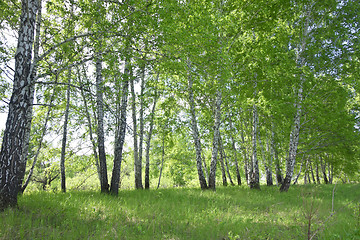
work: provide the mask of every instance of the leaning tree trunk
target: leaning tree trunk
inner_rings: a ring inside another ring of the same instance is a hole
[[[145,156],[146,160],[145,173],[145,189],[149,189],[150,187],[150,175],[149,177],[150,167],[150,145],[152,136],[154,121],[155,112],[157,100],[157,92],[155,92],[153,107],[152,108],[151,113],[149,130],[146,143],[146,149]]]
[[[124,78],[122,84],[122,90],[121,94],[122,94],[120,109],[120,118],[119,122],[116,127],[115,136],[114,160],[111,182],[111,186],[110,188],[111,194],[118,195],[118,191],[120,182],[120,178],[122,158],[124,141],[125,139],[126,127],[127,105],[128,99],[129,79],[131,76],[131,67],[128,59],[125,64],[124,74]]]
[[[97,56],[96,63],[96,94],[97,110],[98,120],[97,133],[99,160],[100,169],[101,183],[101,193],[108,193],[109,189],[107,170],[106,156],[105,147],[104,124],[104,114],[103,91],[104,91],[102,79],[102,60]]]
[[[213,190],[215,190],[216,186],[216,169],[218,154],[219,149],[220,131],[221,117],[221,113],[222,95],[220,90],[218,88],[216,96],[215,109],[215,118],[213,131],[213,139],[212,154],[210,167],[209,180],[209,188]]]
[[[66,95],[66,106],[64,120],[63,131],[62,146],[60,163],[61,181],[61,188],[62,192],[66,192],[66,186],[65,167],[65,160],[66,150],[67,134],[68,118],[69,114],[70,98],[70,94],[71,74],[71,70],[69,70],[68,79],[68,83]]]
[[[22,9],[20,19],[20,28],[18,34],[18,41],[17,50],[15,56],[15,71],[13,85],[13,90],[9,105],[8,115],[1,148],[0,157],[0,211],[8,207],[12,207],[17,205],[17,196],[21,186],[21,175],[26,163],[22,161],[23,152],[26,144],[24,139],[26,136],[26,130],[31,119],[27,119],[32,108],[33,93],[32,89],[33,79],[34,64],[32,64],[32,55],[35,27],[36,15],[38,11],[38,0],[22,0]]]
[[[189,64],[188,69],[189,67],[188,80],[188,86],[189,98],[190,112],[191,122],[192,134],[194,142],[196,154],[196,162],[198,175],[201,189],[207,189],[208,187],[204,174],[202,166],[202,155],[201,157],[202,152],[200,139],[197,124],[197,122],[195,110],[195,103],[193,89],[193,80],[190,71],[191,66]]]

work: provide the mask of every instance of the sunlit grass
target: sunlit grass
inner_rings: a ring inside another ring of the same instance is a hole
[[[261,191],[251,190],[246,187],[219,187],[216,192],[187,188],[153,190],[147,191],[121,190],[118,197],[111,196],[89,191],[71,191],[67,193],[35,192],[29,193],[19,198],[19,209],[10,209],[0,214],[0,239],[307,239],[308,215],[312,203],[314,211],[311,226],[312,231],[320,227],[321,231],[316,234],[317,239],[360,239],[359,227],[360,221],[360,184],[355,185],[337,185],[335,190],[334,207],[332,203],[332,194],[334,185],[324,185],[292,186],[288,193],[280,193],[276,187],[269,187],[263,186]],[[336,214],[324,223],[330,215],[333,206]]]

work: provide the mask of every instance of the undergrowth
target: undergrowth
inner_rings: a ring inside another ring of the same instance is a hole
[[[360,239],[360,184],[352,185],[338,185],[333,201],[333,185],[318,185],[292,186],[288,193],[279,193],[278,188],[262,186],[262,191],[251,190],[246,187],[219,187],[216,192],[187,188],[151,190],[121,190],[118,197],[106,195],[91,191],[73,191],[66,193],[38,192],[27,193],[19,198],[18,208],[6,210],[0,214],[0,239],[308,239],[310,218],[310,233],[319,228],[313,239]],[[334,216],[328,216],[334,211]]]

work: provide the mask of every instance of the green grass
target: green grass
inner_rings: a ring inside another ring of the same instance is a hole
[[[26,194],[19,198],[19,205],[17,209],[9,209],[4,212],[0,213],[0,239],[307,239],[307,230],[309,215],[313,216],[311,226],[313,231],[320,226],[330,215],[332,207],[332,194],[334,185],[292,186],[288,193],[280,193],[276,187],[269,187],[263,186],[261,191],[251,190],[246,187],[219,187],[216,192],[185,188],[153,190],[147,191],[124,190],[116,197],[88,191],[73,191],[68,193],[34,192]],[[360,239],[360,184],[337,185],[334,200],[335,215],[325,222],[324,226],[314,239]]]

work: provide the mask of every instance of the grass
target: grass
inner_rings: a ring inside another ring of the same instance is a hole
[[[276,187],[269,187],[263,186],[261,191],[251,190],[246,187],[219,187],[216,192],[185,188],[152,190],[148,191],[122,190],[117,197],[102,194],[90,191],[74,191],[66,193],[36,192],[29,193],[19,198],[19,205],[17,209],[9,209],[4,212],[0,213],[0,239],[307,239],[309,214],[311,215],[311,234],[320,226],[321,231],[316,234],[314,239],[360,239],[360,185],[355,183],[350,185],[337,185],[333,207],[332,200],[333,185],[320,185],[292,186],[288,193],[280,193]],[[336,214],[324,223],[331,213],[332,205]]]

